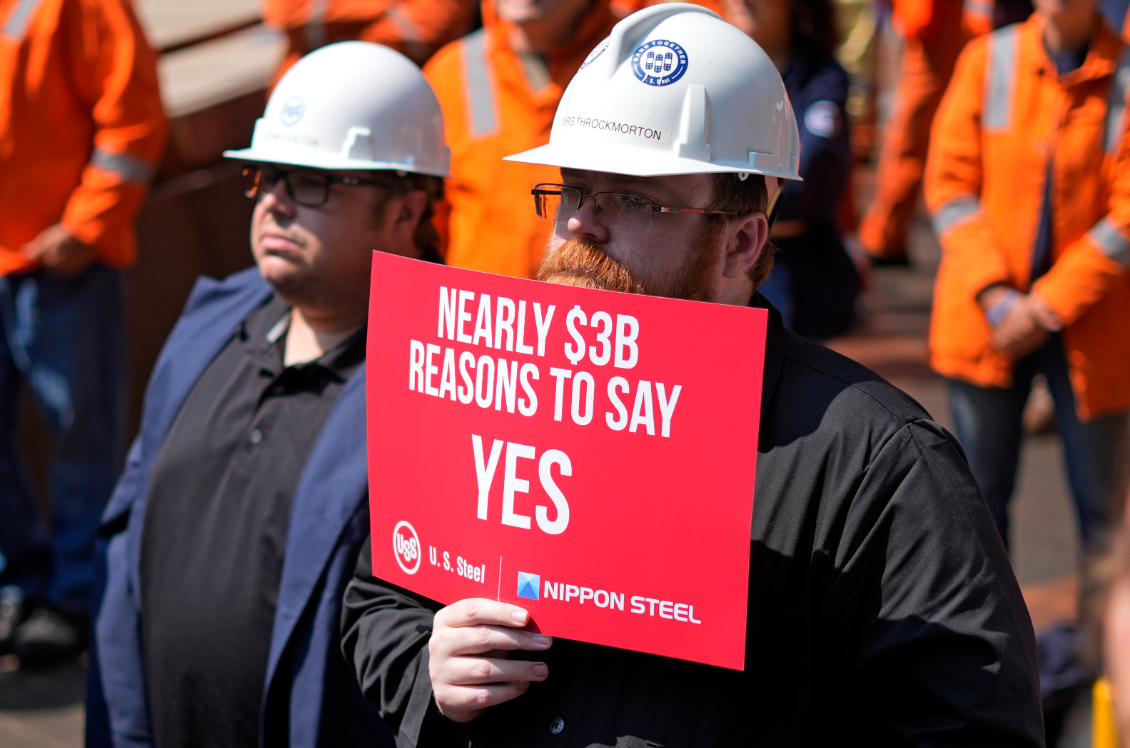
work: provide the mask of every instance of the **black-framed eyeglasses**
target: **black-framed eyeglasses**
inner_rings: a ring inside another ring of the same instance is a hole
[[[716,215],[737,215],[737,211],[669,207],[656,205],[651,199],[627,193],[601,192],[594,194],[586,194],[575,188],[560,184],[539,184],[531,191],[534,197],[536,214],[541,218],[554,221],[567,220],[578,212],[586,199],[594,200],[597,222],[608,228],[646,232],[650,229],[653,216],[657,213],[686,213]]]
[[[351,186],[365,186],[388,187],[387,182],[352,176],[345,176],[307,169],[281,169],[265,164],[247,165],[243,171],[246,197],[255,199],[272,190],[280,180],[284,181],[288,195],[296,204],[313,208],[324,206],[328,202],[331,186],[336,183]]]

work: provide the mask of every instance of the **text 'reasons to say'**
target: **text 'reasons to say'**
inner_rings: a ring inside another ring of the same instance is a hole
[[[410,340],[408,390],[466,405],[534,417],[543,403],[552,402],[554,421],[562,421],[567,417],[578,426],[602,425],[612,430],[670,438],[682,385],[631,378],[630,371],[638,364],[640,321],[630,315],[587,310],[578,305],[561,315],[555,305],[498,297],[440,286],[436,342]],[[574,368],[550,366],[543,371],[543,359],[552,325],[563,324],[567,335],[563,353]]]

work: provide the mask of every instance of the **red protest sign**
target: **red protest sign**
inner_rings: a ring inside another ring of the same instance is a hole
[[[766,325],[766,311],[574,288],[485,274],[374,253],[367,361],[368,435],[374,575],[445,604],[472,597],[496,598],[529,609],[534,626],[547,634],[739,669],[744,663],[749,548]]]

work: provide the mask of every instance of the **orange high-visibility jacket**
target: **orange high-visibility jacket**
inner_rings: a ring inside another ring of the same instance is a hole
[[[502,158],[547,143],[557,105],[567,85],[593,47],[610,32],[617,19],[611,12],[608,0],[598,0],[580,21],[573,42],[549,56],[546,68],[524,61],[507,43],[509,25],[498,19],[489,0],[482,4],[484,28],[442,49],[423,70],[436,93],[443,112],[447,141],[451,151],[451,176],[445,188],[450,211],[447,221],[447,262],[455,266],[519,277],[531,277],[535,274],[553,224],[535,216],[531,190],[538,182],[560,182],[560,172],[554,167],[506,162]]]
[[[1060,78],[1042,43],[1043,19],[1040,14],[971,42],[962,55],[935,121],[925,183],[926,199],[944,251],[936,282],[930,337],[931,363],[941,374],[983,386],[1009,386],[1015,361],[990,347],[990,328],[974,297],[995,282],[1038,295],[1067,324],[1063,338],[1080,415],[1084,419],[1130,408],[1130,146],[1124,115],[1130,76],[1130,51],[1105,24],[1098,29],[1082,67]],[[1032,253],[1038,230],[1049,157],[1052,161],[1052,269],[1031,284]]]
[[[395,49],[422,65],[437,49],[457,38],[468,30],[475,6],[474,0],[263,0],[262,11],[265,23],[287,32],[290,47],[276,79],[305,54],[325,44],[350,39],[380,43]]]
[[[964,20],[967,26],[976,33],[983,33],[991,28],[993,0],[892,0],[892,19],[896,28],[905,36],[931,41],[941,36],[948,37],[953,35],[953,29],[957,28]],[[938,39],[947,43],[954,43],[952,39]]]
[[[96,247],[98,259],[121,269],[132,264],[137,254],[133,224],[153,172],[163,152],[168,127],[159,94],[155,54],[149,46],[127,0],[0,0],[0,276],[30,268],[20,251],[22,246],[59,220],[78,239]]]

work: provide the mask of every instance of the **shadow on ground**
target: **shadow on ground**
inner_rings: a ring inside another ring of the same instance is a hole
[[[78,662],[72,662],[47,669],[31,670],[18,669],[0,672],[0,712],[20,712],[58,709],[82,703],[84,698],[87,673],[85,664]]]

